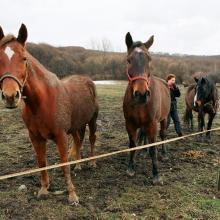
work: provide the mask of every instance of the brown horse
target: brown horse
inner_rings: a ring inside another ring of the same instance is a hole
[[[0,28],[0,78],[2,93],[2,98],[7,108],[13,108],[17,107],[23,97],[24,105],[22,116],[29,132],[29,136],[35,150],[39,167],[45,167],[47,163],[46,160],[46,145],[47,139],[51,139],[56,143],[60,156],[61,162],[68,162],[67,134],[72,134],[77,149],[70,152],[76,151],[77,158],[80,158],[79,150],[81,146],[85,131],[86,124],[88,124],[90,131],[91,155],[93,155],[93,150],[96,137],[95,135],[96,129],[96,121],[98,113],[98,107],[95,86],[91,79],[86,77],[72,76],[63,80],[59,80],[56,75],[47,70],[33,57],[25,50],[25,44],[27,37],[27,31],[26,26],[22,23],[17,38],[11,35],[4,36],[2,29]],[[69,195],[69,203],[72,204],[78,203],[78,198],[75,192],[75,189],[72,183],[69,166],[65,166],[63,169]],[[41,171],[41,188],[38,193],[38,197],[48,194],[49,180],[47,171]]]
[[[167,118],[170,108],[170,94],[169,89],[165,81],[150,74],[149,61],[150,63],[151,58],[148,50],[153,43],[153,36],[145,43],[139,42],[133,42],[131,35],[128,32],[125,39],[127,47],[127,74],[129,81],[124,97],[123,108],[126,124],[126,128],[129,138],[129,147],[131,148],[136,146],[137,130],[139,128],[144,131],[150,144],[156,141],[157,131],[157,123],[160,122],[160,136],[163,141],[165,138],[165,133],[167,126]],[[155,184],[162,183],[158,170],[157,153],[157,148],[152,146],[149,150],[152,160],[153,170],[153,183]],[[130,175],[134,175],[134,161],[135,151],[131,151],[127,173]]]
[[[205,124],[204,118],[205,114],[208,114],[209,118],[207,126],[207,130],[211,130],[213,120],[216,114],[218,106],[218,92],[215,83],[212,79],[212,77],[206,76],[204,77],[200,77],[199,79],[195,78],[196,83],[189,86],[186,93],[185,98],[186,108],[184,116],[184,120],[188,127],[189,128],[193,129],[193,116],[192,111],[198,112],[198,129],[199,131],[203,131]],[[206,133],[207,138],[210,138],[210,132]]]

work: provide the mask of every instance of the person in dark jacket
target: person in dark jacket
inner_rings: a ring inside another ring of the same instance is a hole
[[[182,136],[182,131],[178,114],[177,107],[177,102],[176,97],[180,97],[181,94],[179,89],[176,85],[175,83],[176,77],[174,74],[169,74],[166,79],[169,89],[170,87],[171,104],[170,108],[170,112],[168,116],[168,120],[167,124],[168,128],[170,123],[171,118],[170,120],[171,117],[174,123],[175,130],[178,135],[178,136]]]

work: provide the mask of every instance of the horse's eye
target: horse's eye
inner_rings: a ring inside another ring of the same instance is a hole
[[[23,57],[23,61],[27,61],[27,58],[25,57]]]

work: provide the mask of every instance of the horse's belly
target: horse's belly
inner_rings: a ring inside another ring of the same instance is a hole
[[[96,109],[94,106],[90,106],[87,108],[82,108],[77,110],[72,113],[71,124],[72,129],[77,130],[81,128],[90,122],[95,113]]]

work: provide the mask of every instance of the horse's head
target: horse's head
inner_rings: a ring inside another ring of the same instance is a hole
[[[22,95],[23,88],[27,79],[27,60],[25,50],[25,44],[27,37],[27,31],[26,26],[22,24],[17,37],[10,35],[5,36],[1,27],[0,28],[0,81],[2,93],[2,98],[7,108],[13,108],[17,107],[21,99]]]
[[[147,100],[147,98],[150,94],[150,70],[149,65],[151,58],[149,53],[148,50],[153,43],[153,36],[151,36],[149,40],[145,43],[139,42],[141,41],[136,42],[133,42],[133,40],[129,32],[128,32],[125,39],[127,47],[127,75],[132,87],[133,91],[133,96],[138,103],[145,103]]]
[[[196,82],[195,93],[194,102],[194,106],[196,107],[200,107],[204,105],[208,100],[209,102],[209,98],[212,91],[212,87],[211,83],[208,79],[207,77],[203,77],[199,78],[199,79],[195,77],[194,79]]]

